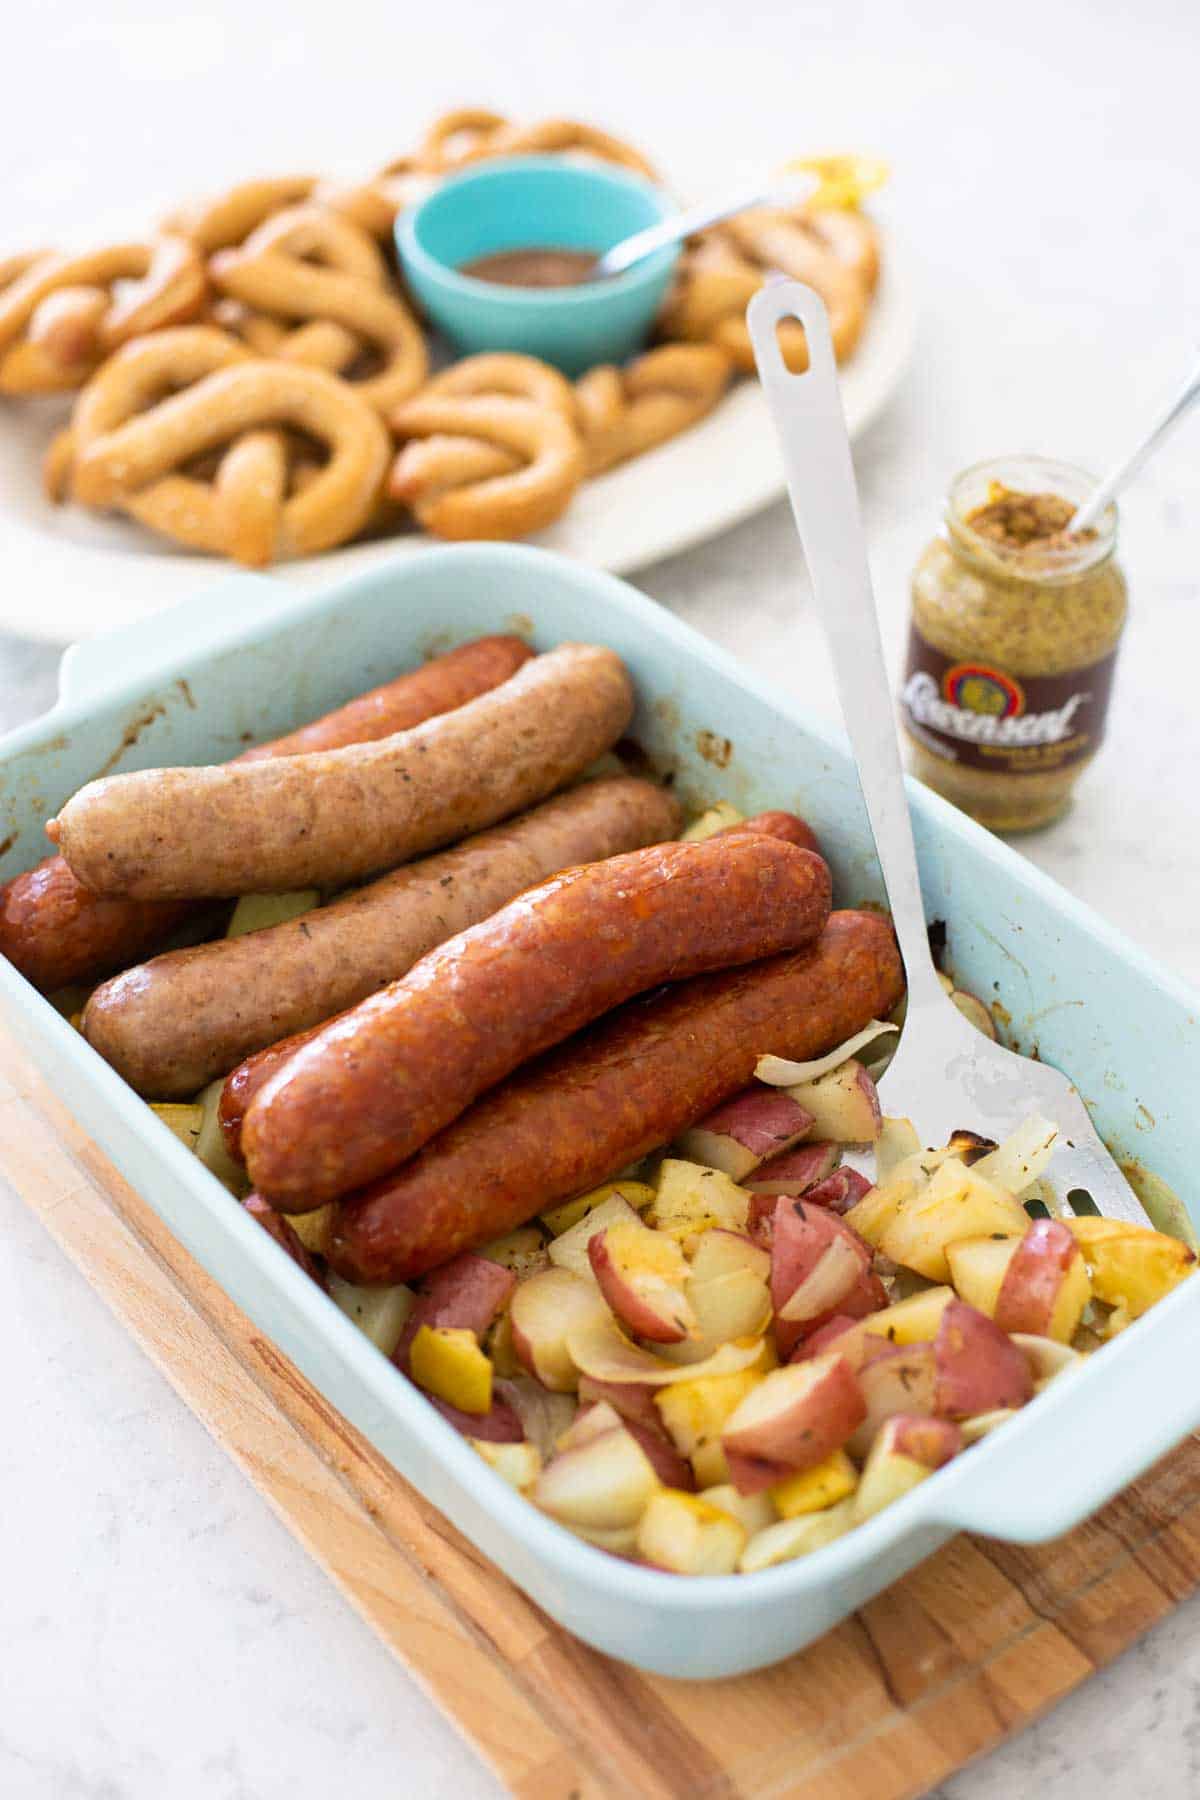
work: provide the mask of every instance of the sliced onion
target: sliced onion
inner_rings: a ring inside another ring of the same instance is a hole
[[[999,1146],[972,1165],[974,1173],[998,1187],[1015,1195],[1028,1187],[1043,1175],[1053,1155],[1059,1135],[1057,1126],[1035,1113],[1021,1123]]]
[[[813,1081],[849,1060],[863,1046],[885,1033],[897,1032],[900,1028],[893,1023],[873,1019],[868,1025],[823,1057],[804,1062],[794,1061],[770,1054],[759,1057],[754,1072],[756,1079],[770,1086],[785,1087]]]
[[[655,1386],[712,1375],[722,1375],[740,1372],[759,1360],[762,1348],[762,1339],[740,1339],[722,1345],[705,1361],[683,1365],[667,1362],[636,1345],[621,1332],[611,1318],[596,1317],[580,1323],[569,1332],[567,1342],[569,1355],[580,1372],[596,1380]]]
[[[964,1444],[969,1445],[979,1441],[985,1436],[1017,1415],[1016,1409],[1000,1408],[975,1415],[960,1422],[960,1428]]]
[[[531,1377],[523,1375],[496,1381],[495,1386],[497,1396],[509,1404],[520,1420],[527,1439],[536,1446],[547,1462],[554,1453],[559,1439],[572,1424],[577,1410],[575,1395],[551,1392]]]
[[[1056,1340],[1036,1334],[1010,1333],[1011,1341],[1019,1347],[1025,1356],[1035,1383],[1044,1383],[1069,1369],[1081,1367],[1087,1359],[1084,1354]]]

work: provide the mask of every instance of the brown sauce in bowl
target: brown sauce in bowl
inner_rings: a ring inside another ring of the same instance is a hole
[[[500,251],[476,258],[460,266],[458,272],[473,279],[500,285],[530,288],[554,288],[578,285],[598,278],[593,272],[599,252],[552,246],[536,246]]]

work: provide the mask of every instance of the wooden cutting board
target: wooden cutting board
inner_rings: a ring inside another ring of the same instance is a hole
[[[372,1627],[513,1793],[534,1800],[734,1800],[911,1800],[1025,1725],[1118,1654],[1195,1588],[1200,1577],[1200,1437],[1190,1438],[1097,1517],[1053,1545],[1026,1548],[961,1537],[806,1652],[771,1670],[715,1683],[689,1684],[643,1674],[592,1652],[545,1617],[407,1484],[320,1396],[191,1259],[29,1068],[10,1037],[0,1036],[0,1168],[167,1378]]]

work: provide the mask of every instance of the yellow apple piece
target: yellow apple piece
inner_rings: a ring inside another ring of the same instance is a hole
[[[946,1253],[954,1289],[962,1300],[993,1319],[1006,1272],[1020,1239],[1016,1237],[989,1236],[965,1238],[948,1245]]]
[[[541,1223],[553,1238],[559,1237],[592,1211],[614,1197],[623,1199],[630,1208],[640,1213],[652,1205],[655,1197],[655,1189],[644,1183],[630,1179],[615,1179],[593,1190],[563,1202],[540,1215]]]
[[[858,1328],[867,1337],[882,1337],[896,1346],[935,1340],[944,1310],[955,1298],[954,1289],[946,1284],[926,1288],[867,1317]]]
[[[686,1244],[705,1230],[720,1227],[745,1234],[749,1213],[750,1195],[720,1171],[679,1159],[667,1158],[662,1163],[649,1223]]]
[[[847,1499],[824,1511],[781,1521],[758,1532],[748,1542],[739,1561],[739,1572],[750,1574],[811,1553],[834,1541],[850,1530],[855,1522],[852,1499]]]
[[[585,1213],[579,1220],[553,1239],[548,1246],[548,1256],[551,1264],[590,1281],[594,1279],[589,1250],[591,1238],[615,1225],[641,1226],[637,1214],[621,1194],[613,1193]]]
[[[674,1239],[645,1226],[635,1216],[592,1232],[587,1242],[590,1269],[604,1297],[617,1319],[635,1336],[657,1343],[673,1343],[700,1334],[700,1327],[685,1290],[691,1272],[679,1244]],[[585,1229],[590,1219],[572,1230]]]
[[[723,800],[717,802],[698,816],[681,835],[681,841],[686,842],[704,841],[744,821],[745,815],[729,802]]]
[[[742,1400],[764,1377],[761,1371],[748,1370],[735,1374],[684,1379],[656,1391],[654,1401],[661,1423],[678,1451],[690,1460],[698,1488],[728,1482],[728,1468],[720,1441],[722,1428]]]
[[[728,1513],[693,1494],[667,1488],[651,1497],[638,1525],[637,1550],[644,1563],[669,1572],[687,1575],[724,1575],[734,1573],[748,1537],[745,1527]]]
[[[226,938],[233,938],[286,923],[318,907],[321,897],[317,888],[283,893],[245,895],[238,899],[225,932]]]
[[[1185,1243],[1152,1229],[1117,1220],[1098,1217],[1074,1217],[1067,1221],[1089,1267],[1094,1296],[1131,1320],[1141,1316],[1196,1269],[1196,1255]]]
[[[886,1421],[875,1438],[865,1464],[853,1503],[855,1524],[861,1524],[910,1492],[961,1450],[963,1441],[960,1429],[949,1421],[899,1414]]]
[[[1012,1194],[992,1185],[979,1171],[953,1158],[941,1164],[924,1187],[904,1199],[880,1235],[877,1246],[888,1258],[936,1282],[948,1282],[951,1275],[945,1246],[962,1238],[999,1235],[1022,1237],[1029,1224],[1028,1216]]]
[[[519,1282],[509,1307],[513,1348],[519,1361],[537,1380],[554,1392],[575,1392],[580,1373],[567,1344],[572,1328],[588,1321],[609,1321],[609,1309],[594,1281],[564,1268],[550,1268]]]
[[[541,1472],[542,1458],[535,1445],[527,1441],[516,1443],[497,1443],[474,1438],[467,1440],[487,1464],[511,1486],[518,1491],[523,1491],[533,1486]]]
[[[188,1149],[195,1151],[203,1119],[203,1108],[197,1102],[183,1103],[152,1103],[151,1110]]]
[[[632,1434],[619,1425],[555,1455],[543,1469],[530,1494],[537,1506],[563,1524],[592,1531],[620,1531],[636,1525],[660,1483],[650,1462]]]
[[[296,1235],[308,1250],[324,1257],[328,1253],[330,1236],[336,1216],[337,1202],[331,1202],[308,1213],[289,1215],[289,1222]]]
[[[482,1350],[473,1331],[464,1328],[422,1326],[416,1333],[409,1351],[409,1369],[413,1380],[427,1392],[464,1412],[475,1414],[486,1414],[491,1408],[493,1371],[491,1362]]]
[[[366,1288],[350,1283],[331,1273],[328,1279],[328,1292],[335,1303],[389,1359],[396,1349],[405,1325],[414,1307],[416,1298],[411,1288],[401,1284],[383,1288]],[[298,1215],[295,1223],[316,1215]]]
[[[857,1203],[843,1215],[845,1221],[858,1235],[875,1248],[879,1248],[884,1232],[896,1217],[901,1209],[918,1192],[918,1181],[910,1176],[894,1173],[887,1180],[868,1190]]]
[[[811,1469],[789,1476],[768,1490],[768,1496],[781,1518],[788,1519],[823,1510],[838,1503],[853,1493],[858,1483],[858,1470],[843,1450],[839,1450]]]

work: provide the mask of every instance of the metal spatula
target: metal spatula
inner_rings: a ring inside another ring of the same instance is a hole
[[[1032,1115],[1041,1115],[1060,1130],[1049,1178],[1074,1209],[1145,1224],[1150,1221],[1096,1132],[1079,1093],[1064,1074],[993,1043],[965,1019],[942,988],[930,952],[907,799],[827,315],[820,297],[798,282],[779,280],[766,284],[751,301],[747,317],[761,381],[779,437],[793,511],[832,656],[836,681],[908,980],[907,1017],[896,1053],[880,1083],[885,1112],[910,1118],[926,1146],[941,1145],[959,1128],[1001,1140]],[[804,325],[810,368],[792,375],[782,358],[777,327],[792,318]]]

